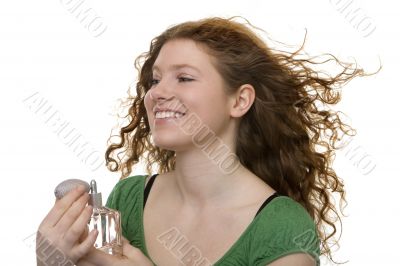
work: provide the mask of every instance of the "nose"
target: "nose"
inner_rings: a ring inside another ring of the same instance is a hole
[[[156,101],[163,101],[168,100],[174,97],[173,92],[172,94],[171,90],[167,89],[169,87],[164,84],[161,83],[161,81],[156,85],[158,86],[153,86],[149,91],[149,95],[151,100]]]

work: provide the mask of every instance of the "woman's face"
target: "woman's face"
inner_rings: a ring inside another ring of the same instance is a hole
[[[194,41],[187,39],[177,39],[166,42],[161,49],[159,54],[153,66],[153,79],[152,86],[146,94],[144,99],[153,139],[154,144],[164,149],[178,151],[187,149],[193,147],[194,143],[187,127],[190,116],[191,123],[200,123],[218,136],[226,133],[227,127],[229,120],[229,97],[225,92],[222,78],[211,63],[211,57],[197,46]],[[157,110],[170,110],[185,114],[172,113],[172,117],[163,117],[169,113],[161,112],[157,114]]]

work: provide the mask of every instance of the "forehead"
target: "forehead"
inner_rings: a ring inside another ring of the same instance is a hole
[[[189,68],[194,70],[200,73],[204,72],[204,69],[211,67],[211,57],[202,49],[200,45],[193,41],[188,39],[178,39],[176,40],[171,40],[165,43],[162,47],[158,56],[153,65],[152,70],[162,71],[175,70],[183,68]]]

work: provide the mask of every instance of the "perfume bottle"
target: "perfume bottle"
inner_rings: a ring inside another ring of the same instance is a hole
[[[114,255],[122,255],[121,223],[121,218],[120,213],[116,210],[108,208],[102,205],[102,197],[101,193],[97,192],[97,185],[95,180],[92,180],[90,184],[90,194],[89,204],[93,206],[93,212],[91,218],[89,222],[89,231],[96,229],[98,230],[98,234],[95,244],[94,242],[94,247],[106,253]]]
[[[69,179],[60,183],[55,189],[55,195],[57,199],[61,199],[66,194],[78,185],[82,185],[86,187],[86,192],[89,192],[90,198],[88,204],[93,206],[93,212],[88,223],[89,231],[96,229],[98,230],[98,235],[94,245],[94,247],[108,254],[120,256],[122,255],[121,218],[119,211],[102,206],[102,197],[101,193],[97,192],[97,185],[95,180],[91,181],[90,185],[85,181],[78,179]]]

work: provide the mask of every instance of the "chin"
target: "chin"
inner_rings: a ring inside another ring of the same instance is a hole
[[[153,141],[154,145],[162,149],[174,151],[178,151],[182,149],[184,148],[182,147],[187,147],[187,145],[191,143],[191,140],[189,138],[186,143],[182,138],[180,139],[173,135],[169,135],[168,137],[163,137],[165,136],[159,137],[154,137],[153,135]]]

